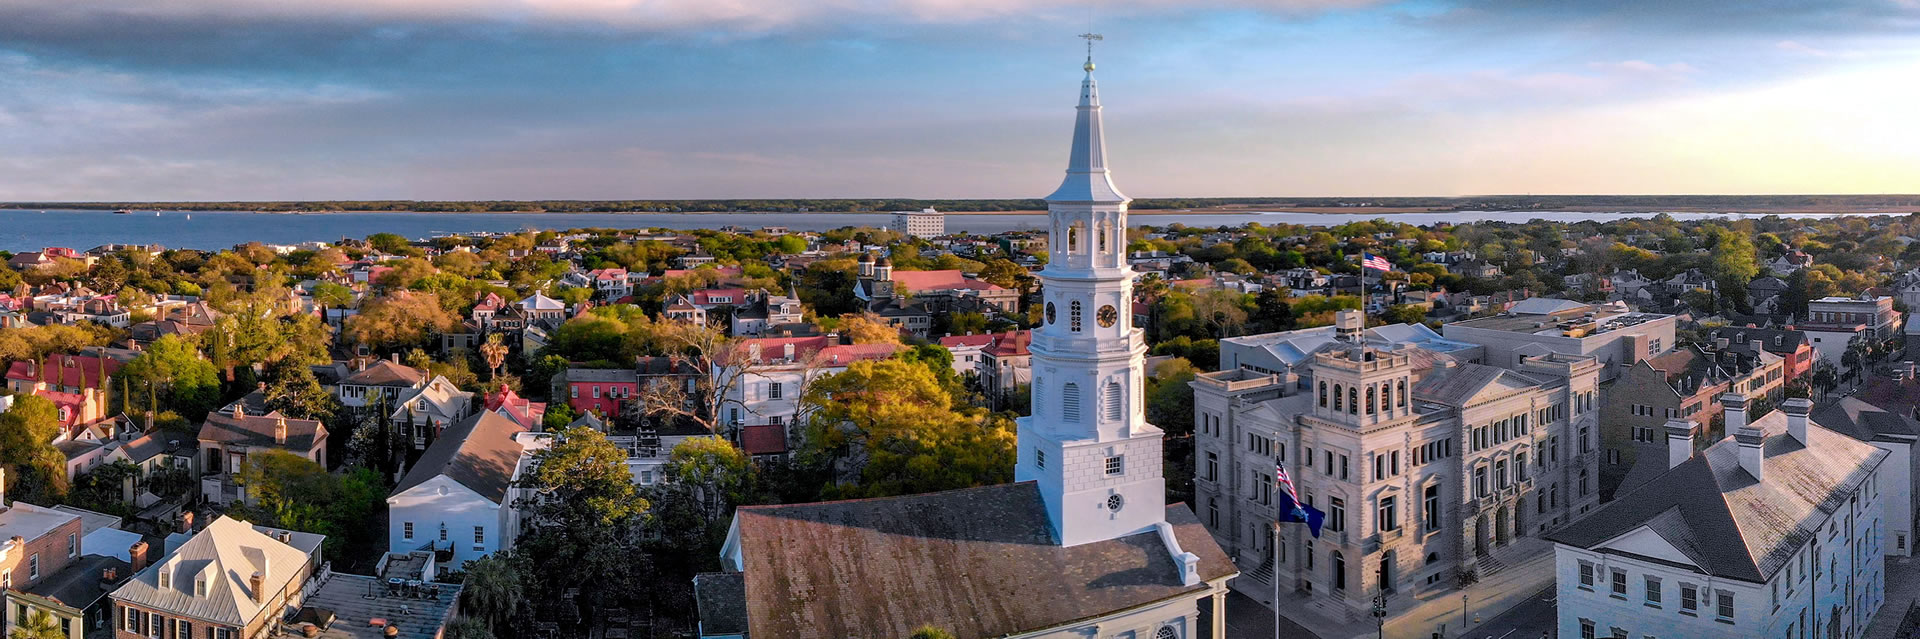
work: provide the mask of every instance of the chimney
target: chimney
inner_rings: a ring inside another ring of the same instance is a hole
[[[264,581],[265,575],[259,571],[254,571],[249,578],[249,588],[252,598],[255,603],[264,604],[265,595],[264,590]]]
[[[185,534],[192,532],[195,516],[193,512],[189,510],[183,510],[179,518],[179,527],[178,532]]]
[[[757,342],[749,342],[749,356],[751,360],[759,360],[761,356],[761,345]]]
[[[283,416],[276,420],[274,433],[276,444],[285,445],[287,441],[287,425],[285,417]]]
[[[232,408],[232,416],[236,418],[236,419],[245,417],[244,402],[236,402]]]
[[[137,573],[144,569],[147,565],[148,544],[144,541],[140,541],[131,545],[129,551],[129,555],[131,567],[131,571]]]
[[[1725,432],[1730,433],[1735,433],[1748,425],[1747,413],[1748,399],[1743,393],[1735,392],[1721,394],[1720,398],[1723,408]]]
[[[399,363],[398,357],[400,355],[396,352],[390,354],[390,362],[397,364]]]
[[[1790,398],[1782,402],[1780,409],[1786,416],[1788,434],[1796,441],[1803,445],[1808,443],[1807,429],[1808,417],[1813,403],[1807,398]]]
[[[1673,419],[1666,422],[1665,427],[1669,461],[1669,468],[1677,466],[1691,458],[1694,452],[1693,443],[1693,423],[1678,419]]]
[[[113,567],[107,567],[102,570],[101,580],[106,583],[112,583],[117,581],[118,573],[117,568]]]
[[[787,342],[783,344],[783,355],[784,359],[791,360],[795,358],[795,348],[793,342]]]
[[[1740,467],[1754,477],[1757,482],[1764,481],[1763,467],[1764,445],[1765,438],[1759,429],[1749,426],[1744,426],[1737,431],[1734,436],[1738,447],[1738,459]]]

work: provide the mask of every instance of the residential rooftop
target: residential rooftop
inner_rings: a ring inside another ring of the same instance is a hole
[[[375,577],[335,573],[318,588],[308,593],[297,611],[291,609],[279,632],[271,636],[280,639],[306,639],[305,626],[310,623],[320,627],[318,633],[310,636],[325,639],[438,639],[444,626],[451,621],[462,586],[457,584],[422,583],[417,581],[383,579]],[[398,633],[391,636],[385,633],[388,625],[396,626]]]

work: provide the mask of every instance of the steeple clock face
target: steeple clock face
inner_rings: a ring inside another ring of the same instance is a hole
[[[1110,328],[1117,322],[1118,316],[1116,308],[1112,305],[1103,305],[1097,312],[1096,320],[1101,327],[1106,328]]]

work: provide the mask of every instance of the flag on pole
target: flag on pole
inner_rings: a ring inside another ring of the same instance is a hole
[[[1298,522],[1308,524],[1311,533],[1315,538],[1319,537],[1325,514],[1311,506],[1301,503],[1294,486],[1282,463],[1276,462],[1276,471],[1275,478],[1279,488],[1281,522]]]
[[[1372,269],[1384,271],[1394,271],[1393,265],[1383,257],[1372,254],[1369,252],[1363,252],[1362,267],[1366,269]]]

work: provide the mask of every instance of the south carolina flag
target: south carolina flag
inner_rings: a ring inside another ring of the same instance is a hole
[[[1325,515],[1311,506],[1300,503],[1298,496],[1288,474],[1284,468],[1284,464],[1276,463],[1276,482],[1280,488],[1277,492],[1280,500],[1279,521],[1283,523],[1292,522],[1303,522],[1308,525],[1311,533],[1315,538],[1319,538]]]

